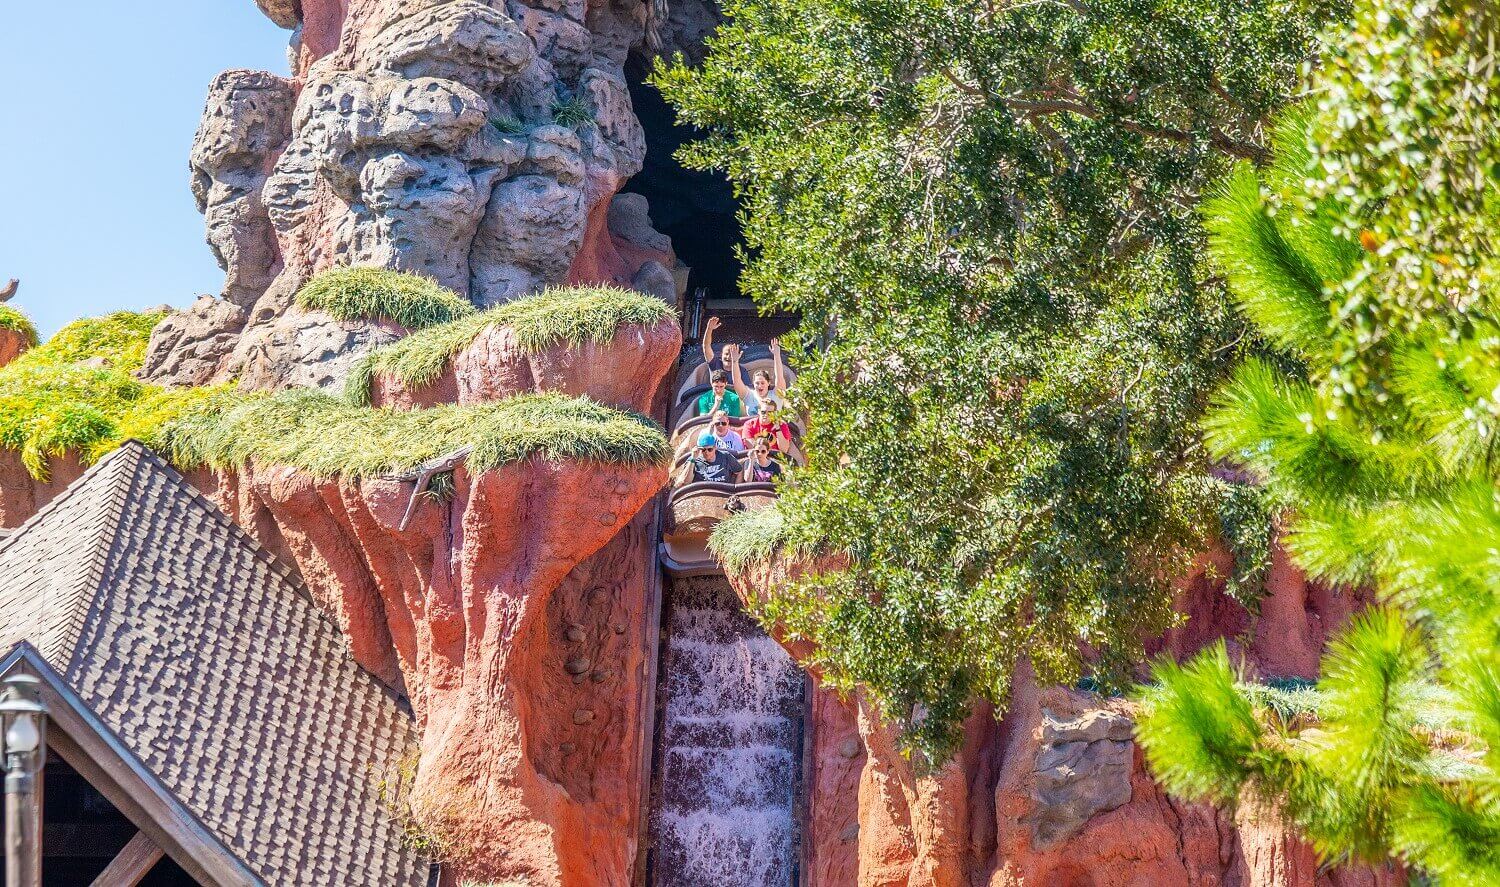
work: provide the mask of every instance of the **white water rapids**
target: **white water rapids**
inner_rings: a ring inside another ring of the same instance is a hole
[[[674,581],[667,622],[668,638],[662,665],[662,705],[657,798],[653,817],[654,847],[651,882],[658,887],[789,887],[795,874],[796,832],[794,812],[801,765],[801,722],[804,676],[789,655],[743,612],[726,581],[717,576]]]

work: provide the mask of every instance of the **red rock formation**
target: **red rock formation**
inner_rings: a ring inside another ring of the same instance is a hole
[[[471,476],[462,464],[454,472],[455,495],[447,503],[421,499],[402,526],[417,490],[411,479],[321,480],[277,466],[251,466],[237,476],[193,479],[212,488],[222,507],[272,550],[295,564],[322,606],[340,620],[360,664],[408,693],[423,727],[422,756],[411,798],[413,813],[441,842],[465,877],[565,886],[628,884],[634,863],[639,823],[648,612],[656,569],[652,498],[666,481],[666,467],[534,459]],[[678,329],[669,323],[657,329],[625,328],[612,342],[569,356],[563,348],[521,359],[505,331],[461,355],[446,377],[472,402],[534,390],[563,390],[639,410],[648,409],[680,343]]]
[[[39,481],[29,475],[18,451],[0,449],[0,529],[11,529],[17,527],[81,476],[84,469],[74,453],[48,459],[48,479]]]
[[[899,753],[893,734],[867,700],[843,700],[824,689],[815,695],[806,870],[812,887],[1159,887],[1165,885],[1248,887],[1379,887],[1406,883],[1401,872],[1388,868],[1321,869],[1311,849],[1263,811],[1243,806],[1233,815],[1202,805],[1183,804],[1167,796],[1152,780],[1132,736],[1132,704],[1056,687],[1041,689],[1020,674],[1009,710],[998,723],[988,711],[976,711],[965,725],[965,742],[956,757],[935,772],[924,772]],[[1241,654],[1268,675],[1314,674],[1323,640],[1363,604],[1363,596],[1334,593],[1306,581],[1278,552],[1258,621],[1227,598],[1211,579],[1213,565],[1228,566],[1219,555],[1204,558],[1203,569],[1183,584],[1182,604],[1191,618],[1162,642],[1164,648],[1180,654],[1193,652],[1215,638],[1251,635]],[[836,566],[775,560],[729,578],[743,599],[750,600],[806,570]],[[794,655],[806,655],[805,645],[788,644]],[[852,745],[850,724],[856,720],[858,741]],[[862,767],[857,783],[849,776],[856,765]]]
[[[414,391],[390,376],[376,376],[371,385],[371,403],[405,409],[448,402],[469,403],[492,401],[508,392],[555,391],[573,395],[587,395],[604,404],[649,413],[659,385],[681,349],[681,331],[675,322],[666,320],[652,327],[635,324],[622,326],[608,343],[587,343],[577,348],[562,344],[531,354],[520,348],[509,327],[493,327],[481,333],[471,344],[458,353],[435,381]]]
[[[0,367],[7,365],[29,349],[31,344],[29,338],[20,331],[8,328],[0,328]]]
[[[643,659],[648,577],[654,552],[648,503],[666,479],[659,466],[619,466],[535,458],[470,477],[461,465],[455,472],[456,495],[447,503],[424,502],[401,530],[414,483],[392,480],[322,481],[279,467],[251,467],[221,486],[216,496],[236,520],[294,561],[321,605],[340,620],[362,665],[408,692],[423,728],[422,755],[410,801],[417,821],[434,835],[465,876],[550,885],[625,884],[634,859],[637,834]]]
[[[1220,548],[1200,558],[1198,568],[1180,583],[1176,607],[1186,619],[1149,648],[1152,653],[1166,652],[1182,660],[1222,637],[1231,653],[1258,676],[1270,678],[1296,677],[1316,679],[1325,643],[1346,625],[1351,616],[1374,602],[1369,589],[1336,588],[1309,579],[1292,564],[1284,548],[1275,547],[1258,613],[1253,616],[1223,591],[1223,579],[1232,567],[1232,556]]]

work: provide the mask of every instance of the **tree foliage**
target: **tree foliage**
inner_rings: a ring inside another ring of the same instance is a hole
[[[1500,329],[1494,237],[1500,218],[1500,11],[1486,0],[1362,0],[1341,49],[1315,79],[1317,101],[1287,120],[1270,170],[1238,170],[1209,208],[1213,250],[1246,312],[1264,333],[1309,369],[1308,382],[1291,379],[1267,362],[1248,362],[1219,395],[1207,423],[1210,450],[1254,470],[1272,494],[1294,506],[1289,548],[1308,573],[1331,582],[1374,584],[1386,605],[1359,618],[1325,653],[1316,725],[1287,724],[1246,700],[1222,651],[1185,666],[1161,665],[1158,686],[1145,692],[1140,734],[1152,766],[1170,789],[1191,797],[1231,802],[1248,792],[1284,811],[1327,857],[1377,859],[1393,854],[1446,885],[1500,884],[1500,504],[1495,439],[1496,402],[1500,397]]]
[[[1223,528],[1251,571],[1265,552],[1265,510],[1212,477],[1195,429],[1206,399],[1248,346],[1220,282],[1202,264],[1203,229],[1195,211],[1199,191],[1238,158],[1265,158],[1264,122],[1293,92],[1317,31],[1341,6],[1312,0],[1071,0],[1009,3],[986,0],[732,0],[703,66],[660,70],[656,82],[704,138],[684,150],[689,164],[726,170],[744,199],[749,257],[741,286],[762,305],[802,312],[802,338],[827,347],[802,359],[794,398],[808,416],[807,465],[783,490],[786,538],[851,554],[849,570],[810,578],[772,598],[763,615],[816,642],[816,662],[835,683],[863,686],[915,746],[941,758],[973,698],[1004,703],[1018,658],[1048,681],[1078,677],[1080,641],[1099,652],[1104,673],[1118,673],[1171,619],[1169,577]]]

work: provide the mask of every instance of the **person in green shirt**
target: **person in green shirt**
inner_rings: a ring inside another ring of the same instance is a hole
[[[729,390],[728,376],[724,369],[715,369],[710,375],[710,390],[701,395],[697,403],[697,414],[702,415],[712,415],[721,409],[728,413],[730,417],[744,417],[742,402],[736,393]]]

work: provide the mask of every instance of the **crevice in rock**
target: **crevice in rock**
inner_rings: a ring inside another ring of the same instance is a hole
[[[738,298],[738,278],[742,267],[734,251],[744,241],[737,215],[739,207],[727,178],[721,174],[686,169],[674,156],[679,147],[694,137],[694,128],[677,123],[674,111],[654,85],[645,82],[650,69],[647,61],[635,55],[628,62],[625,71],[633,107],[645,133],[647,148],[642,171],[627,182],[622,191],[647,197],[653,227],[670,238],[675,255],[690,268],[688,294],[704,288],[708,299]]]

